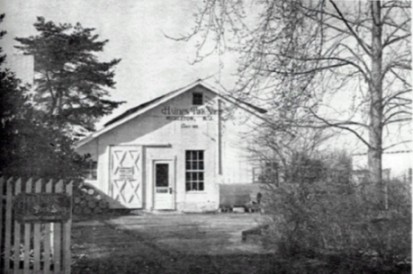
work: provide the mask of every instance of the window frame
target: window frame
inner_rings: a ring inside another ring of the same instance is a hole
[[[186,192],[196,193],[205,192],[205,150],[185,150],[185,188]]]
[[[202,92],[193,92],[192,95],[192,105],[197,106],[202,106],[204,102],[204,97]],[[200,102],[196,101],[196,99],[201,101]]]
[[[88,161],[83,173],[85,178],[85,180],[92,181],[97,181],[98,173],[98,161],[96,160],[90,160],[92,161]]]
[[[170,187],[169,176],[169,172],[170,172],[168,163],[155,163],[155,188],[168,188]],[[166,178],[161,178],[159,175],[158,171],[160,172],[163,170],[158,170],[159,166],[160,168],[162,165],[164,169],[165,167],[167,168],[162,171],[166,171]],[[165,185],[158,185],[158,182],[163,183],[168,183]]]

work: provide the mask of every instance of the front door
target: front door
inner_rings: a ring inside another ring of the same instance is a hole
[[[154,208],[156,209],[171,210],[175,209],[175,203],[174,199],[175,195],[174,182],[174,170],[173,161],[155,161],[154,164]]]
[[[112,198],[120,203],[124,206],[130,208],[142,208],[142,165],[143,161],[142,156],[142,146],[114,146],[110,148],[110,173],[109,192]]]

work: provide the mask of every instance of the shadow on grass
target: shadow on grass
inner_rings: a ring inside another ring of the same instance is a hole
[[[166,259],[162,256],[149,258],[136,257],[131,254],[124,256],[109,256],[105,258],[93,259],[81,259],[73,266],[72,273],[198,273],[262,273],[278,273],[272,264],[271,255],[240,255],[210,256],[204,255],[194,256],[190,255]]]
[[[137,257],[130,254],[123,256],[118,256],[116,254],[104,258],[94,259],[81,259],[73,267],[72,273],[194,273],[198,274],[203,273],[223,273],[227,274],[258,273],[318,273],[322,274],[327,273],[340,273],[344,274],[351,273],[411,273],[411,267],[406,265],[398,267],[384,268],[379,268],[361,264],[361,262],[348,259],[341,258],[337,256],[333,257],[320,259],[312,258],[293,258],[286,260],[278,259],[273,254],[227,255],[212,256],[204,255],[182,255],[178,258],[167,258],[154,256],[150,258]]]
[[[179,252],[164,245],[159,245],[147,235],[118,228],[105,221],[116,216],[120,216],[119,212],[114,212],[119,215],[108,215],[92,218],[95,220],[87,219],[91,225],[81,224],[77,227],[74,221],[72,239],[73,243],[72,250],[74,256],[72,269],[72,273],[193,273],[197,274],[204,273],[219,273],[232,274],[253,273],[339,273],[411,273],[411,266],[407,264],[387,267],[380,267],[371,262],[357,258],[351,258],[336,254],[318,256],[313,254],[305,257],[283,258],[274,254],[242,254],[220,255],[197,255],[188,250]],[[179,238],[185,238],[182,233],[190,233],[186,231],[179,231]],[[200,245],[198,249],[206,251],[208,247]],[[225,241],[221,241],[224,246]]]
[[[130,209],[106,209],[105,213],[97,214],[92,213],[90,214],[73,214],[72,220],[75,224],[76,222],[91,221],[96,220],[99,221],[103,221],[112,219],[116,217],[125,216],[129,215],[130,214],[132,210]]]

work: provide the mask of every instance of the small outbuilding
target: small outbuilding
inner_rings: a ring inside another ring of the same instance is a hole
[[[219,205],[219,184],[251,184],[257,179],[260,163],[254,159],[249,149],[250,143],[247,138],[252,135],[254,127],[262,121],[265,110],[215,91],[204,83],[198,81],[185,87],[175,90],[128,110],[105,124],[103,128],[77,143],[76,149],[79,154],[90,154],[93,161],[89,175],[88,182],[115,201],[111,206],[150,210],[172,210],[193,212],[217,210]]]

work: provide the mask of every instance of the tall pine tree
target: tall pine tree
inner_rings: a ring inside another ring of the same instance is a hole
[[[39,34],[25,38],[15,38],[20,44],[16,47],[28,55],[33,55],[35,62],[35,87],[36,95],[34,99],[37,107],[45,112],[50,122],[62,129],[66,130],[65,134],[67,135],[79,129],[94,130],[94,123],[103,116],[109,114],[123,102],[113,101],[108,98],[109,94],[107,88],[113,88],[115,84],[114,79],[114,67],[119,63],[121,59],[114,59],[108,62],[100,62],[97,55],[102,51],[109,40],[99,40],[99,36],[94,33],[94,28],[83,28],[79,22],[75,25],[67,24],[56,24],[51,21],[47,21],[42,17],[38,17],[34,26]]]
[[[28,86],[23,85],[13,72],[6,68],[6,56],[0,46],[0,175],[13,176],[40,177],[45,178],[49,177],[64,178],[78,178],[82,176],[82,170],[88,157],[81,157],[74,152],[72,146],[73,141],[62,133],[60,128],[56,127],[55,123],[50,123],[50,119],[43,110],[34,108]],[[0,38],[1,40],[7,31],[0,31]],[[5,14],[0,14],[0,23],[4,20]]]

